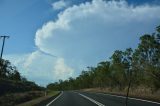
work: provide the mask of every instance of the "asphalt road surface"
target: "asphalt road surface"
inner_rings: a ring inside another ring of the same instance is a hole
[[[95,93],[79,92],[65,91],[63,92],[57,97],[51,101],[45,106],[125,106],[125,97],[121,96],[111,95],[107,94]],[[140,99],[133,98],[129,98],[128,102],[128,106],[160,106],[160,103],[156,102],[149,101]]]

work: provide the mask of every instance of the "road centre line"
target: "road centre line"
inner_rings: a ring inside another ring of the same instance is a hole
[[[92,102],[98,105],[99,106],[105,106],[105,105],[93,99],[82,94],[78,93],[78,94],[86,99],[87,99]]]
[[[49,103],[45,106],[48,106],[50,105],[59,98],[63,93],[63,92],[62,90],[61,94],[54,99]]]

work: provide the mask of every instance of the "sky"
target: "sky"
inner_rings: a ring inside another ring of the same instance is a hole
[[[70,77],[75,77],[79,75],[81,71],[85,69],[89,66],[95,66],[101,61],[109,60],[109,58],[115,50],[124,50],[127,48],[136,48],[139,42],[139,37],[146,33],[150,34],[155,31],[155,27],[160,24],[160,15],[158,15],[160,10],[160,0],[0,0],[0,35],[6,35],[11,37],[6,40],[3,58],[11,61],[13,65],[17,67],[21,75],[32,81],[34,81],[38,84],[44,86],[52,82],[58,81],[60,79],[64,80]],[[0,39],[0,45],[2,45],[2,39]]]

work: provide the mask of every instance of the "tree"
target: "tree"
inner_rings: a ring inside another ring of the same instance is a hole
[[[7,78],[8,75],[11,68],[12,68],[11,63],[7,60],[0,59],[0,77],[3,78]]]
[[[124,53],[122,51],[118,50],[116,50],[113,54],[111,58],[112,63],[110,68],[111,72],[111,76],[113,83],[113,84],[111,85],[116,86],[121,90],[125,87],[126,82],[125,73],[125,67],[123,63],[123,59],[124,55],[123,57]]]
[[[160,87],[160,83],[158,83],[160,80],[160,38],[159,40],[160,36],[160,29],[159,29],[160,27],[157,27],[157,32],[152,34],[153,35],[146,34],[141,37],[140,38],[140,42],[137,49],[136,48],[134,55],[133,53],[134,61],[134,69],[139,70],[139,73],[143,74],[143,76],[149,85],[149,87],[153,80],[153,83],[157,83],[153,85],[155,85],[159,88]]]
[[[103,87],[108,86],[106,85],[110,85],[109,74],[109,72],[110,62],[106,61],[101,61],[103,62],[98,63],[97,67],[95,69],[93,81],[94,86]]]

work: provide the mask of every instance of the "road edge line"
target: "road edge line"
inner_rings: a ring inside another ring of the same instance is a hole
[[[87,99],[92,102],[99,106],[105,106],[105,105],[93,99],[82,94],[78,93],[78,94],[86,99]]]
[[[63,93],[63,90],[60,95],[59,95],[54,99],[45,106],[48,106],[50,105],[59,98]]]
[[[151,103],[156,104],[160,104],[159,102],[152,101],[148,100],[140,99],[139,98],[127,97],[130,99],[140,101]],[[124,96],[115,95],[102,93],[97,93],[95,94],[99,94],[111,96],[122,98],[127,98]]]

